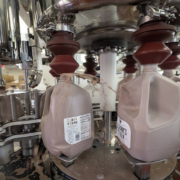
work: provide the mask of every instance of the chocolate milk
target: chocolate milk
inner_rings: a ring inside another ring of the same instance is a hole
[[[120,94],[118,112],[118,132],[119,138],[126,149],[134,158],[139,159],[145,161],[154,161],[163,159],[170,158],[176,154],[180,149],[180,86],[176,83],[169,79],[161,75],[157,71],[157,65],[145,65],[142,74],[136,78],[122,86]]]
[[[66,82],[61,76],[59,83],[53,87],[49,88],[46,93],[45,100],[45,105],[43,113],[42,121],[41,126],[43,142],[44,142],[45,146],[50,152],[52,154],[56,156],[63,154],[70,158],[75,156],[90,148],[92,146],[94,138],[94,122],[93,117],[91,100],[88,92],[76,85],[71,82]]]
[[[175,70],[180,64],[180,60],[178,56],[180,53],[180,47],[178,42],[169,42],[171,43],[166,43],[166,44],[172,51],[172,55],[161,64],[159,66],[164,72],[163,71],[163,76],[167,77],[176,82],[180,82],[180,77],[174,75],[173,70]]]
[[[134,79],[134,74],[132,73],[128,73],[130,74],[127,74],[126,78],[125,78],[119,82],[117,86],[116,99],[119,100],[120,91],[122,86],[133,79]]]
[[[121,86],[125,84],[133,79],[135,75],[135,73],[138,69],[136,65],[137,61],[134,59],[132,55],[127,55],[125,59],[123,61],[124,64],[126,64],[125,68],[122,70],[126,73],[126,77],[123,80],[119,82],[117,86],[116,99],[119,100],[119,96],[121,88]]]
[[[140,47],[133,56],[143,66],[143,70],[142,74],[122,86],[120,91],[118,113],[117,130],[117,134],[122,144],[126,149],[130,155],[137,159],[144,161],[153,161],[171,158],[180,150],[180,86],[168,78],[159,74],[157,70],[157,65],[161,64],[172,55],[172,51],[163,43],[171,40],[176,31],[176,28],[161,21],[151,21],[140,26],[140,29],[133,33],[132,37],[132,41],[140,46]]]

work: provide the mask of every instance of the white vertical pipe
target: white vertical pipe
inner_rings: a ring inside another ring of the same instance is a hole
[[[106,83],[105,85],[101,87],[101,109],[105,111],[115,111],[116,109],[115,103],[116,101],[116,93],[111,90],[110,88],[113,88],[111,89],[116,90],[116,62],[117,56],[115,52],[106,52],[100,55],[100,66],[101,74],[100,72],[101,83]]]

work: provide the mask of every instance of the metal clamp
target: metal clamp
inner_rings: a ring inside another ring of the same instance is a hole
[[[62,23],[58,23],[57,25],[56,23],[56,31],[64,31],[69,32],[75,35],[76,33],[75,28],[73,26]]]
[[[167,163],[168,161],[168,159],[165,159],[157,161],[147,162],[136,159],[131,156],[122,145],[121,147],[122,151],[124,154],[129,163],[133,165],[131,166],[133,166],[135,175],[139,178],[137,179],[144,180],[149,179],[150,177],[150,173],[151,165],[157,163],[162,162]]]
[[[37,27],[36,31],[40,37],[41,38],[46,42],[47,41],[51,39],[54,32],[61,31],[72,33],[74,35],[76,34],[75,27],[74,29],[73,23],[75,19],[75,15],[73,14],[66,14],[58,16],[57,15],[56,19],[52,20],[53,21],[48,21],[42,18],[38,25],[38,29]]]
[[[138,26],[139,26],[147,22],[157,20],[162,20],[168,22],[171,20],[172,20],[176,19],[175,12],[176,14],[177,10],[174,6],[166,6],[166,4],[162,5],[164,6],[159,6],[157,7],[151,4],[145,3],[141,4],[140,3],[137,7],[137,8],[140,12],[140,18],[138,22]]]
[[[74,163],[75,159],[79,158],[77,157],[81,154],[81,153],[76,156],[72,158],[68,158],[68,157],[62,154],[61,156],[57,157],[57,158],[61,160],[61,164],[65,166],[66,168],[70,166]]]

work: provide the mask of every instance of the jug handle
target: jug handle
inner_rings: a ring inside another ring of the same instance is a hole
[[[51,87],[46,90],[45,101],[45,105],[44,105],[42,118],[42,120],[44,116],[48,115],[50,108],[50,106],[51,96],[54,89],[54,86]]]
[[[142,119],[140,120],[144,121],[144,119],[148,113],[149,106],[149,102],[150,90],[151,78],[154,78],[152,77],[153,76],[149,77],[145,80],[147,81],[143,81],[142,86],[142,93],[140,105],[140,109],[138,117],[140,115],[143,117],[138,119]]]

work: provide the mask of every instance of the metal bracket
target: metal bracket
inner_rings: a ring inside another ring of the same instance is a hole
[[[67,168],[73,164],[76,158],[77,160],[78,156],[82,153],[79,154],[76,156],[72,158],[68,158],[68,157],[62,154],[61,156],[57,157],[57,158],[61,160],[61,164]]]
[[[147,162],[136,159],[131,156],[122,145],[121,147],[122,151],[124,154],[129,163],[133,165],[131,166],[133,166],[135,175],[137,176],[139,180],[146,180],[150,179],[150,175],[151,165],[157,163],[162,162],[167,163],[168,161],[168,159],[165,159],[157,161]]]
[[[161,162],[167,162],[168,160],[169,159],[165,159],[157,161],[147,162],[136,159],[131,156],[122,145],[121,147],[122,151],[124,154],[126,158],[130,164],[139,166],[153,164]]]
[[[137,7],[137,8],[140,12],[140,18],[138,22],[138,26],[145,23],[149,21],[160,20],[162,20],[168,22],[176,19],[175,12],[176,14],[177,10],[174,6],[166,6],[166,2],[163,6],[159,5],[155,6],[152,4],[148,2],[145,3],[141,4],[140,3]]]
[[[41,132],[34,132],[36,133],[31,133],[18,135],[14,135],[5,139],[1,142],[0,143],[0,147],[5,145],[7,142],[12,141],[16,139],[24,138],[37,136],[41,136]]]

